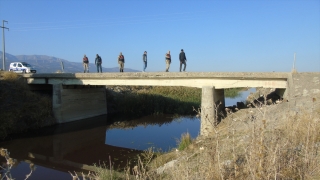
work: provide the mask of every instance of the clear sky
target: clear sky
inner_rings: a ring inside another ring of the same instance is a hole
[[[187,71],[192,72],[291,72],[294,61],[294,53],[296,53],[296,62],[295,66],[298,72],[320,72],[320,0],[0,0],[0,21],[5,20],[9,22],[4,24],[10,31],[5,30],[6,52],[15,55],[48,55],[74,62],[81,62],[84,54],[89,57],[89,61],[93,62],[96,54],[102,55],[103,67],[117,67],[117,57],[121,51],[126,59],[125,67],[142,71],[142,55],[144,51],[148,51],[148,66],[146,71],[165,71],[165,53],[169,50],[171,51],[172,61],[170,72],[179,72],[179,62],[178,58],[181,48],[185,51],[187,58]],[[2,34],[1,36],[1,51],[2,49]]]

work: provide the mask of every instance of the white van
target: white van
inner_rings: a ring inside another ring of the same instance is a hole
[[[10,62],[9,71],[11,71],[19,73],[36,73],[36,70],[29,64],[25,62],[12,62],[11,64]]]

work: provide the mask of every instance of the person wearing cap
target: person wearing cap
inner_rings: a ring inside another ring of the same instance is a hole
[[[101,67],[102,61],[101,57],[97,54],[96,55],[95,63],[97,67],[97,72],[100,73],[98,72],[102,73],[102,65]]]
[[[145,72],[145,70],[147,67],[147,51],[144,51],[143,58],[142,57],[143,61],[143,72]]]
[[[120,72],[123,72],[124,68],[124,66],[125,60],[123,55],[121,51],[118,57],[118,61]]]
[[[165,56],[166,68],[166,72],[169,72],[169,70],[171,62],[171,58],[170,51],[168,51]]]
[[[183,49],[181,49],[181,51],[179,55],[180,65],[180,73],[182,69],[182,65],[184,65],[183,71],[187,70],[186,69],[186,60],[187,62],[186,56]]]
[[[84,73],[87,73],[85,72],[89,73],[89,67],[88,64],[89,66],[89,61],[86,55],[87,54],[84,54],[83,61]]]

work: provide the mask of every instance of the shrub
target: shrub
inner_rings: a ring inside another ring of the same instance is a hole
[[[28,86],[16,73],[10,72],[1,73],[2,77],[0,81],[0,139],[5,138],[8,134],[13,133],[18,133],[26,130],[30,128],[37,128],[42,126],[46,118],[51,117],[52,110],[51,99],[34,93],[29,90]]]

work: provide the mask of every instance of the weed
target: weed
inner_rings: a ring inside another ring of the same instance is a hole
[[[182,133],[181,138],[178,142],[178,150],[183,150],[187,148],[191,143],[192,145],[192,139],[189,133],[188,132],[183,134]]]
[[[7,149],[1,148],[0,149],[0,156],[4,157],[7,163],[1,166],[0,167],[1,171],[0,178],[2,180],[13,180],[16,179],[12,177],[11,172],[12,168],[16,165],[18,164],[17,160],[10,157],[10,153]],[[37,167],[33,165],[35,164],[30,164],[30,173],[26,175],[26,176],[25,180],[27,180],[32,174],[35,170],[36,168]]]

